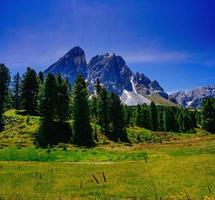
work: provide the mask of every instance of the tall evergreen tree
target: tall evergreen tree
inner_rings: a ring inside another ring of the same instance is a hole
[[[16,109],[20,109],[21,93],[21,77],[19,73],[17,73],[13,78],[13,107]]]
[[[22,86],[21,93],[22,103],[23,109],[25,109],[27,113],[32,114],[36,113],[37,109],[37,103],[39,85],[36,72],[32,69],[31,68],[27,68],[27,72],[24,74],[22,82]]]
[[[98,95],[98,112],[99,120],[98,118],[99,123],[101,126],[103,133],[108,136],[109,132],[109,121],[110,123],[109,114],[109,110],[110,104],[109,106],[110,100],[109,95],[106,89],[105,88],[101,88],[101,90],[99,94]]]
[[[154,102],[152,101],[150,105],[150,109],[151,123],[151,129],[155,131],[158,129],[158,114],[156,106]]]
[[[215,99],[209,98],[205,98],[204,102],[203,100],[202,118],[203,118],[202,121],[202,125],[203,129],[204,129],[212,133],[215,133]]]
[[[6,98],[8,94],[8,90],[10,79],[10,75],[9,70],[4,64],[0,64],[0,130],[1,132],[4,128],[4,122],[3,113],[5,108],[5,104]]]
[[[136,125],[140,127],[143,127],[143,119],[141,105],[138,104],[136,110]]]
[[[73,100],[74,108],[74,143],[80,146],[86,146],[88,147],[93,145],[93,141],[92,130],[90,123],[90,118],[88,100],[88,93],[86,84],[82,76],[80,75],[79,75],[76,80],[74,86]]]
[[[45,82],[44,90],[42,95],[41,102],[41,108],[40,108],[42,115],[44,124],[45,123],[53,122],[56,118],[57,99],[57,94],[58,90],[57,83],[55,76],[51,74],[48,74],[46,79]]]
[[[57,84],[55,76],[51,74],[48,74],[46,79],[45,81],[44,90],[43,90],[41,95],[40,110],[42,118],[42,124],[41,128],[42,128],[38,135],[37,140],[38,144],[41,146],[46,146],[46,145],[54,143],[53,140],[55,140],[54,132],[55,130],[54,120],[56,119],[56,108],[57,104],[56,100],[57,88]]]
[[[143,127],[147,129],[151,129],[151,119],[149,107],[145,104],[142,106],[142,119]]]
[[[63,122],[69,119],[69,114],[70,108],[69,110],[70,103],[69,90],[69,86],[67,82],[67,81],[62,79],[61,75],[58,75],[57,78],[57,82],[58,86],[57,95],[56,100],[57,98],[57,108],[56,106],[57,112],[57,117],[59,121],[59,122]]]
[[[38,76],[40,83],[42,83],[43,85],[44,80],[44,76],[43,72],[40,71],[38,74]]]
[[[112,126],[111,127],[112,129],[110,134],[110,138],[116,141],[119,139],[122,141],[127,141],[127,135],[126,133],[124,120],[123,115],[123,107],[121,103],[120,99],[117,95],[112,92],[110,98],[111,103],[110,104],[110,110],[111,116],[110,121]]]

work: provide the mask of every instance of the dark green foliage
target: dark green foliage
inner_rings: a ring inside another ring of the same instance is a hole
[[[212,133],[215,133],[215,99],[209,98],[205,98],[205,100],[203,102],[202,119],[202,125],[203,129]]]
[[[4,64],[0,64],[0,130],[1,132],[4,128],[4,124],[3,113],[5,109],[5,104],[7,100],[8,94],[8,90],[10,79],[10,74],[8,69]]]
[[[19,73],[17,73],[13,78],[13,107],[16,109],[20,109],[21,107],[21,77]]]
[[[151,129],[155,131],[158,129],[158,115],[157,108],[154,102],[152,101],[150,105],[150,111],[151,125]]]
[[[164,130],[168,132],[169,131],[177,132],[178,128],[178,126],[176,118],[176,111],[174,107],[166,107],[164,111],[164,127],[163,125]]]
[[[92,96],[90,103],[90,109],[91,121],[95,124],[94,129],[94,136],[96,140],[98,140],[97,133],[97,128],[96,124],[98,124],[98,98],[96,96]]]
[[[123,107],[119,98],[117,94],[111,93],[110,98],[110,116],[111,114],[110,120],[111,132],[110,130],[109,137],[112,139],[116,141],[118,140],[123,141],[127,141],[127,136],[125,128],[124,118],[123,113]]]
[[[57,102],[56,109],[57,119],[61,122],[63,122],[69,119],[69,105],[70,101],[69,94],[69,86],[67,81],[62,79],[62,78],[59,74],[57,77],[57,93],[56,98]]]
[[[41,108],[40,108],[44,123],[45,122],[51,122],[55,120],[56,118],[57,100],[57,94],[58,90],[56,78],[54,75],[50,74],[48,74],[46,79],[45,82],[44,92],[43,92],[41,100]]]
[[[81,75],[79,75],[76,80],[74,86],[73,102],[74,106],[74,143],[80,146],[86,146],[88,147],[93,145],[93,141],[92,130],[90,123],[90,118],[88,100],[88,93],[85,81]]]
[[[151,125],[151,121],[149,107],[145,104],[143,105],[137,105],[136,112],[136,125],[140,127],[144,127],[145,128],[150,129]]]
[[[110,98],[108,93],[106,89],[105,88],[101,88],[100,92],[98,94],[98,108],[99,122],[100,126],[101,124],[102,130],[107,137],[109,134],[109,124],[110,120],[109,119],[110,115],[109,117],[110,102]]]
[[[38,95],[39,85],[36,72],[32,69],[31,68],[27,68],[27,72],[24,74],[22,82],[22,88],[21,92],[22,102],[23,109],[25,109],[28,114],[34,114],[36,113],[38,108],[37,105],[38,102],[37,101]]]
[[[61,122],[63,123],[56,121],[46,121],[46,123],[43,122],[43,124],[40,128],[39,132],[36,137],[36,144],[43,147],[47,147],[49,145],[56,145],[60,143],[69,143],[71,142],[72,132],[70,125],[68,122]]]
[[[38,74],[38,76],[40,83],[42,83],[43,85],[44,80],[44,76],[43,72],[40,71]]]
[[[66,81],[62,80],[62,79],[59,75],[57,78],[53,75],[52,74],[48,74],[47,79],[46,77],[44,89],[41,100],[41,108],[40,108],[42,116],[42,124],[40,132],[37,137],[38,144],[42,146],[50,144],[57,144],[61,142],[68,142],[71,138],[71,132],[69,124],[65,122],[69,117],[69,99],[68,86]]]

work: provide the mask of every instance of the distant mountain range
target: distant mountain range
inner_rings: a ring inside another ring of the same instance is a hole
[[[201,107],[202,102],[205,97],[214,98],[215,98],[215,85],[211,85],[213,86],[209,86],[197,88],[186,92],[185,91],[181,91],[174,93],[169,96],[169,98],[173,99],[173,101],[176,100],[176,102],[180,105],[184,107],[190,107],[197,108]]]
[[[214,87],[206,87],[202,89],[198,89],[191,91],[187,93],[183,92],[174,93],[169,96],[168,95],[156,80],[152,81],[145,75],[142,73],[136,73],[132,72],[130,68],[126,64],[125,60],[120,56],[116,55],[113,53],[106,53],[102,55],[97,55],[91,58],[89,62],[86,61],[85,53],[84,50],[77,46],[73,48],[57,61],[45,70],[45,74],[51,73],[56,74],[60,74],[66,78],[68,78],[71,84],[73,84],[78,74],[82,74],[82,75],[88,84],[89,91],[92,93],[94,92],[94,86],[96,82],[97,78],[99,78],[100,82],[106,87],[108,91],[113,92],[119,95],[123,103],[129,105],[135,105],[144,103],[149,104],[152,100],[157,104],[162,104],[174,106],[176,105],[175,102],[185,107],[199,107],[200,103],[201,103],[204,96],[211,96],[215,97]]]

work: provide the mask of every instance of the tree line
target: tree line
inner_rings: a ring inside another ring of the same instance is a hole
[[[97,139],[97,132],[99,127],[103,134],[114,141],[128,141],[126,130],[126,126],[138,126],[155,131],[178,132],[193,132],[196,127],[200,125],[206,130],[213,133],[215,132],[215,103],[214,99],[206,98],[203,103],[203,107],[201,111],[195,110],[190,110],[179,107],[159,106],[153,102],[149,105],[128,106],[122,105],[119,97],[115,94],[107,91],[97,79],[95,86],[95,94],[90,95],[87,88],[87,84],[81,75],[78,76],[73,86],[71,86],[67,78],[58,75],[48,74],[46,77],[41,71],[37,74],[35,70],[31,68],[27,68],[26,72],[21,76],[18,72],[11,81],[9,69],[4,64],[0,64],[0,131],[4,130],[4,119],[3,114],[5,110],[12,108],[24,110],[26,115],[37,115],[41,116],[41,127],[35,141],[41,146],[45,146],[49,144],[56,144],[60,142],[73,143],[82,146],[92,146]]]

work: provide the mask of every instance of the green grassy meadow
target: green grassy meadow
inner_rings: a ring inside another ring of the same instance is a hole
[[[35,147],[33,138],[39,127],[39,118],[32,116],[27,120],[27,116],[17,114],[15,110],[11,110],[6,113],[6,130],[0,133],[0,200],[38,200],[42,199],[46,200],[95,199],[115,199],[180,200],[214,200],[215,196],[215,135],[207,134],[198,130],[196,134],[156,133],[136,127],[128,127],[128,132],[131,143],[128,144],[116,143],[109,141],[103,136],[99,134],[99,142],[96,148],[88,149],[78,148],[71,145],[67,145],[61,144],[54,148],[43,149]]]

